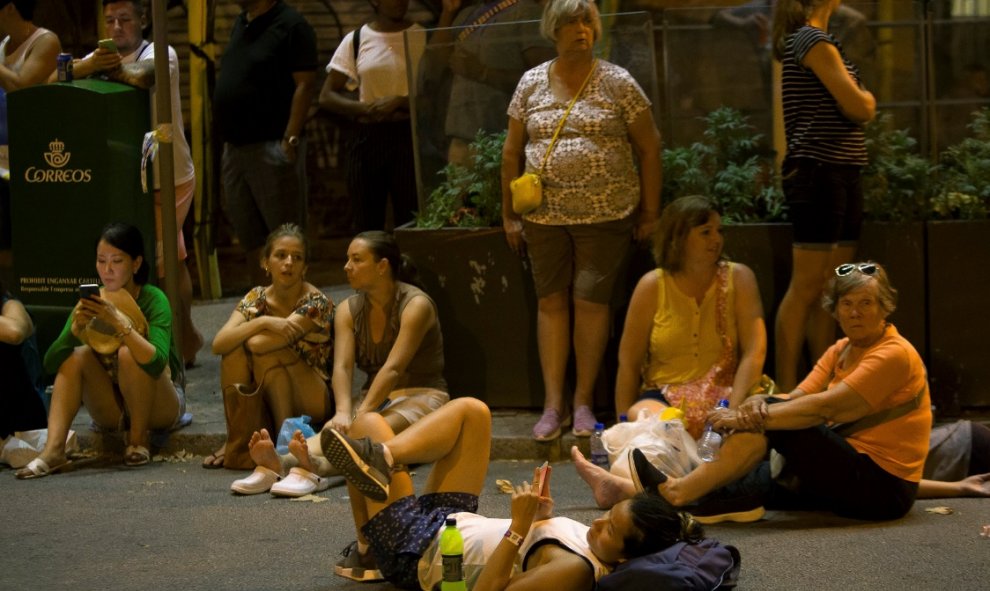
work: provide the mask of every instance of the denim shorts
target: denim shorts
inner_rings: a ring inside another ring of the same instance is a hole
[[[784,192],[789,210],[788,216],[793,226],[795,244],[817,245],[852,244],[859,240],[863,213],[863,197],[861,181],[861,167],[857,165],[841,165],[824,162],[809,158],[785,158],[782,169]]]

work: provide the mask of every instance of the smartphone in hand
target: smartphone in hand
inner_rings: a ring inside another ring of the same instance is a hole
[[[79,286],[79,298],[84,299],[96,297],[99,297],[100,293],[99,286],[96,284],[83,284]]]
[[[544,462],[539,469],[537,481],[534,485],[535,488],[538,488],[540,497],[546,497],[549,493],[549,483],[552,467],[548,462]]]
[[[110,38],[98,40],[98,47],[108,50],[112,52],[118,52],[118,49],[114,41]]]

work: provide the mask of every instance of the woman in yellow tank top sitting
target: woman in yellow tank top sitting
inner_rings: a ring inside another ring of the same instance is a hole
[[[710,199],[700,196],[689,196],[675,200],[664,209],[653,242],[658,268],[640,278],[631,299],[620,344],[616,395],[616,415],[635,420],[644,412],[659,414],[670,405],[684,409],[684,422],[688,432],[698,439],[704,427],[704,416],[724,397],[732,409],[739,405],[761,376],[766,353],[767,340],[758,285],[752,270],[740,263],[727,262],[724,257],[721,217]],[[580,474],[592,488],[598,505],[606,508],[635,493],[633,484],[589,463],[575,447],[571,453]]]

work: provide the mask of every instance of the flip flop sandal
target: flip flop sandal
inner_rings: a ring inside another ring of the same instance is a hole
[[[150,453],[147,447],[137,445],[139,446],[128,445],[125,451],[124,460],[124,465],[131,467],[136,467],[145,465],[150,462]]]
[[[204,459],[201,465],[205,469],[220,469],[224,468],[224,463],[225,451],[217,453],[216,452],[209,455]]]
[[[43,460],[39,456],[29,462],[26,466],[15,473],[16,479],[32,479],[44,477],[52,474],[56,474],[63,471],[71,465],[71,461],[66,460],[65,462],[54,466],[50,466]]]

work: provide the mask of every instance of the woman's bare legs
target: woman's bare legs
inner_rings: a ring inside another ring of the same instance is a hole
[[[162,429],[171,427],[175,423],[179,410],[179,397],[166,371],[154,378],[142,369],[131,355],[128,347],[121,347],[118,351],[118,374],[119,388],[128,411],[130,421],[128,443],[133,446],[149,447],[150,439],[149,428]]]
[[[719,458],[712,462],[704,462],[688,474],[680,478],[668,478],[666,482],[658,486],[659,493],[674,506],[681,506],[690,503],[715,490],[733,482],[749,473],[764,457],[767,447],[766,437],[758,433],[735,433],[726,438],[720,450]]]
[[[823,289],[833,258],[833,247],[829,245],[817,245],[821,248],[811,248],[795,245],[792,250],[792,274],[788,289],[778,309],[775,321],[775,381],[781,391],[789,392],[797,386],[798,364],[806,338],[810,336],[807,331],[814,307],[819,309]]]
[[[645,410],[652,415],[659,416],[668,406],[655,399],[645,398],[647,399],[642,399],[633,404],[627,411],[627,417],[629,421],[634,421],[638,420],[643,410]]]
[[[483,487],[487,471],[491,445],[491,412],[482,401],[471,398],[460,398],[451,401],[436,411],[425,416],[400,434],[391,436],[386,421],[379,415],[372,413],[359,416],[350,429],[349,437],[369,436],[374,440],[382,438],[393,466],[436,462],[429,474],[424,492],[462,492],[479,495]],[[408,471],[393,472],[389,488],[389,499],[384,503],[378,503],[366,498],[355,487],[348,485],[359,542],[366,543],[361,536],[360,529],[366,522],[389,504],[414,492]]]
[[[593,396],[599,369],[601,365],[608,339],[609,317],[609,305],[574,298],[574,326],[573,343],[576,365],[576,384],[574,400],[574,407],[583,406],[593,407]]]
[[[617,503],[635,495],[637,491],[632,480],[611,474],[608,470],[594,464],[585,458],[576,445],[571,447],[571,458],[579,475],[591,489],[597,505],[600,509],[609,509]]]
[[[276,426],[281,426],[285,419],[303,414],[309,415],[316,422],[324,422],[329,416],[329,391],[326,383],[316,371],[301,360],[295,351],[288,349],[280,349],[269,353],[252,355],[255,384],[264,383],[264,396]]]
[[[65,442],[72,422],[83,403],[93,419],[99,425],[116,428],[120,421],[122,410],[116,401],[110,377],[89,348],[84,345],[75,349],[59,368],[55,379],[48,420],[48,437],[44,448],[38,456],[50,466],[57,466],[65,461]]]
[[[570,304],[567,291],[560,291],[538,299],[537,336],[540,361],[545,387],[544,409],[557,409],[562,417],[566,409],[564,398],[565,374],[570,352]]]
[[[221,390],[224,391],[236,384],[251,384],[253,378],[247,351],[241,345],[221,357],[220,369],[221,373]],[[223,460],[225,452],[225,444],[203,460],[203,467],[218,468],[223,466]]]

